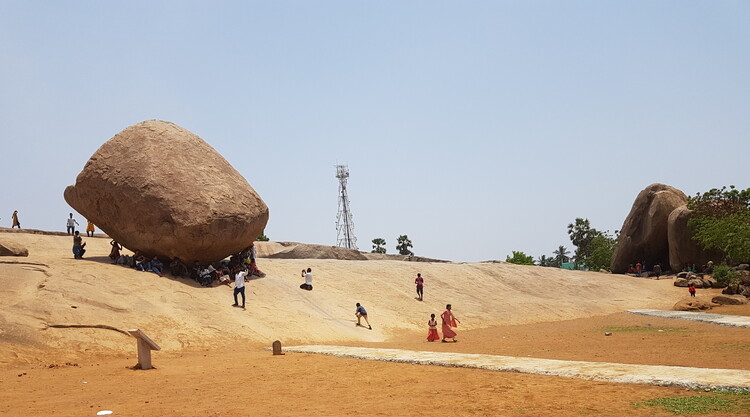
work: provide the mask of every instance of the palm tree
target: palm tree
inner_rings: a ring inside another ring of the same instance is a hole
[[[570,258],[568,255],[571,253],[562,245],[560,245],[557,250],[553,251],[553,253],[555,256],[555,260],[556,266],[561,267],[563,263],[569,262]]]
[[[379,253],[384,254],[386,253],[386,249],[384,246],[386,245],[386,241],[382,238],[376,238],[372,240],[373,245],[373,249],[370,253]]]
[[[407,235],[400,235],[397,240],[398,244],[396,248],[401,255],[413,255],[413,252],[409,248],[413,247],[411,242]]]

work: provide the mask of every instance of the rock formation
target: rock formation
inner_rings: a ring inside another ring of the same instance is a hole
[[[668,219],[671,212],[687,203],[687,196],[681,191],[673,187],[662,184],[652,184],[639,193],[620,231],[612,262],[612,272],[617,273],[626,273],[629,264],[645,261],[647,265],[651,266],[658,262],[665,267],[669,262]]]
[[[692,212],[684,205],[676,208],[669,216],[668,223],[669,265],[673,271],[681,271],[688,263],[698,265],[699,267],[706,264],[711,261],[717,262],[723,258],[721,252],[714,250],[705,250],[700,247],[696,241],[692,239],[693,234],[688,227],[688,222]]]
[[[150,120],[126,128],[102,145],[89,160],[73,185],[66,188],[63,196],[69,204],[111,237],[131,250],[166,258],[178,257],[187,262],[197,260],[203,262],[215,261],[242,250],[262,232],[268,220],[268,208],[251,186],[218,152],[196,135],[170,122]]]
[[[0,256],[15,256],[24,257],[28,256],[28,249],[25,247],[16,243],[9,241],[4,240],[0,242]]]

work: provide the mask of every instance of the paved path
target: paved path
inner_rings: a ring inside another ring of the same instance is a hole
[[[675,311],[646,309],[638,310],[627,310],[631,313],[653,316],[664,318],[682,319],[705,322],[727,326],[740,327],[750,327],[750,316],[744,316],[724,315],[700,312]]]
[[[416,351],[389,349],[317,345],[284,347],[287,352],[313,353],[354,358],[440,366],[476,368],[500,371],[559,376],[600,381],[700,388],[723,389],[750,391],[750,370],[737,370],[627,364],[596,362],[570,361],[476,354]]]

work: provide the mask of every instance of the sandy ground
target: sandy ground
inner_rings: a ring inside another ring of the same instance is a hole
[[[277,338],[285,344],[320,343],[561,359],[736,369],[750,369],[750,330],[624,313],[629,308],[669,308],[686,292],[668,280],[657,281],[595,273],[573,272],[500,263],[470,264],[418,263],[380,260],[360,261],[261,259],[259,264],[268,277],[249,282],[248,310],[232,308],[230,287],[200,288],[192,282],[139,272],[107,263],[108,239],[88,238],[89,259],[73,260],[68,237],[0,233],[0,240],[10,239],[29,248],[29,258],[0,258],[0,416],[58,415],[65,416],[95,415],[98,410],[114,410],[116,415],[160,416],[289,415],[558,415],[612,415],[649,416],[672,415],[657,409],[633,406],[634,402],[675,395],[698,395],[685,389],[595,382],[555,377],[368,361],[293,353],[274,357],[264,348]],[[141,328],[164,348],[153,355],[155,370],[135,371],[135,340],[110,330],[44,328],[50,324],[104,324],[124,329]],[[439,314],[449,301],[460,319],[459,343],[429,343],[423,340],[430,311]],[[374,330],[354,327],[354,303],[358,301],[367,307]],[[310,293],[299,289],[299,269],[313,267],[315,289]],[[415,301],[412,282],[417,271],[426,277],[425,302]],[[750,307],[722,307],[711,312],[750,315]],[[700,298],[719,291],[699,291]]]

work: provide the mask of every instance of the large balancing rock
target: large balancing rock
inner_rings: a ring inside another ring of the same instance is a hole
[[[243,177],[217,151],[196,135],[172,123],[158,120],[149,120],[128,127],[103,144],[91,157],[73,185],[65,188],[64,197],[68,204],[114,239],[129,249],[164,259],[178,257],[184,261],[214,262],[244,249],[261,234],[268,220],[268,207]]]
[[[677,208],[669,215],[668,222],[669,258],[670,266],[673,271],[681,271],[689,263],[696,264],[699,268],[711,261],[717,262],[724,258],[723,253],[718,250],[708,250],[702,249],[698,243],[693,239],[693,232],[689,229],[688,224],[693,212],[685,205]]]
[[[630,265],[645,261],[649,271],[657,261],[664,269],[669,263],[668,217],[676,208],[687,204],[687,197],[682,191],[667,185],[657,183],[648,186],[638,194],[632,207],[621,228],[613,256],[611,268],[614,273],[625,273]]]

